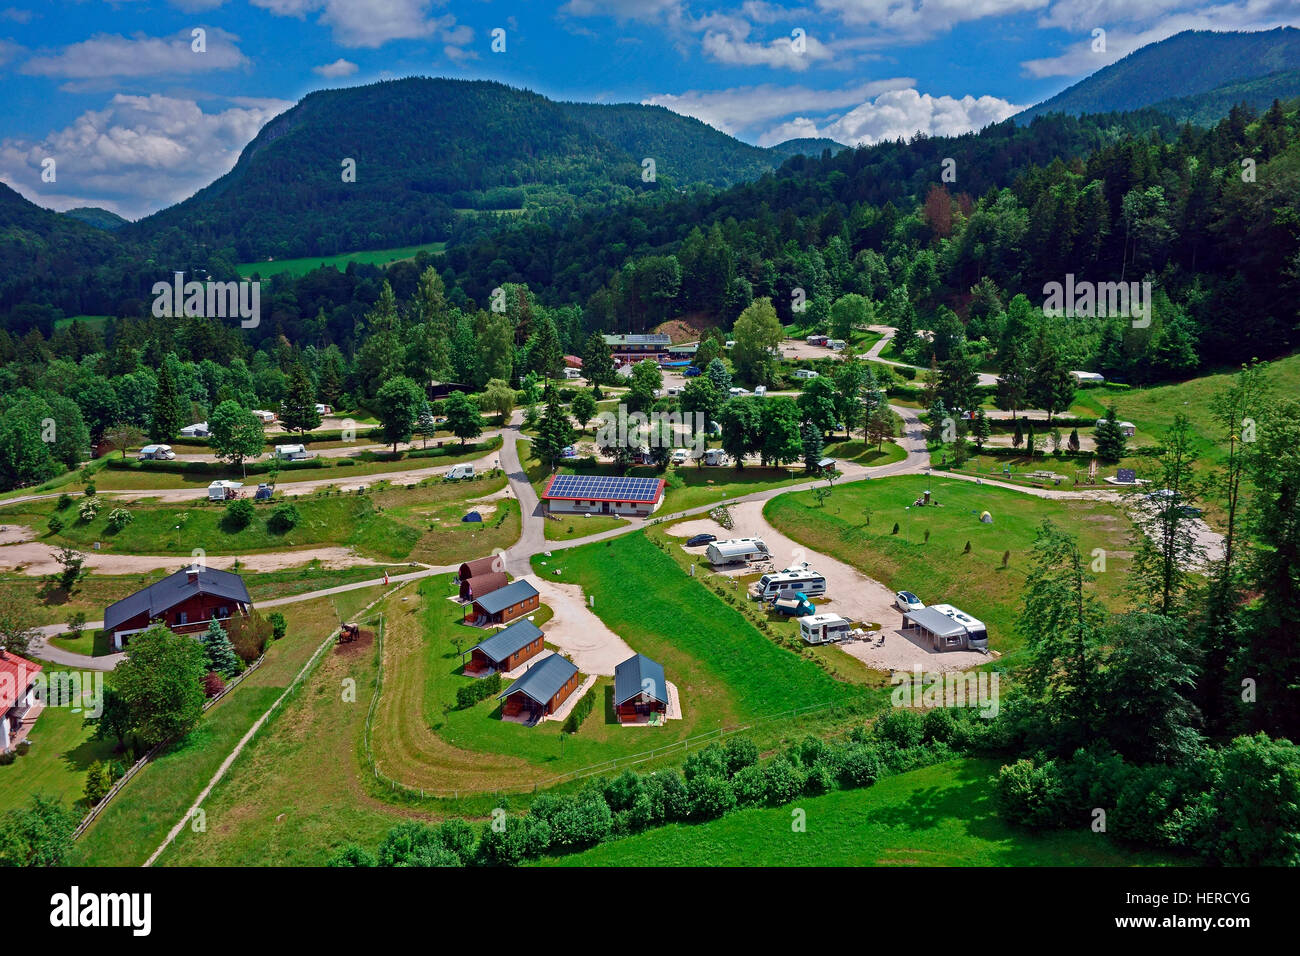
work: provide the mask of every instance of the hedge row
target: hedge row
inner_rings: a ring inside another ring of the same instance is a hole
[[[459,687],[456,696],[458,709],[465,709],[473,706],[480,701],[499,693],[502,686],[502,680],[499,671],[486,678],[476,680],[470,684]]]
[[[596,694],[594,690],[589,690],[575,705],[567,718],[562,728],[564,732],[572,734],[577,732],[582,723],[593,710]]]
[[[495,436],[487,441],[463,445],[453,444],[424,449],[415,449],[403,452],[360,452],[351,457],[329,458],[313,458],[308,460],[275,462],[268,460],[246,461],[243,468],[246,475],[263,475],[276,470],[284,472],[317,468],[349,467],[359,462],[392,462],[413,459],[429,459],[488,452],[501,446],[501,436]],[[225,475],[235,466],[222,462],[165,461],[112,458],[108,460],[107,467],[116,470],[130,470],[189,475]]]

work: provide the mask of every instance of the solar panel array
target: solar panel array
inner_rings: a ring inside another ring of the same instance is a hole
[[[650,502],[655,500],[662,479],[654,478],[556,474],[553,479],[545,497],[572,499],[605,500],[637,502]]]

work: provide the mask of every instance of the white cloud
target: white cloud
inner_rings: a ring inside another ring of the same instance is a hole
[[[763,43],[747,40],[749,29],[747,23],[741,30],[706,31],[701,42],[702,48],[706,55],[718,62],[729,65],[748,66],[763,65],[775,68],[785,68],[800,72],[819,62],[834,59],[834,52],[814,36],[805,34],[797,38],[786,35]]]
[[[342,57],[331,63],[313,67],[313,72],[325,78],[341,78],[355,74],[358,70],[358,65]]]
[[[635,20],[645,22],[654,22],[667,15],[671,18],[678,18],[682,12],[682,0],[569,0],[558,9],[561,15],[576,17],[610,17],[620,21]]]
[[[11,7],[0,10],[0,18],[10,20],[22,24],[27,24],[32,20],[34,15],[32,11]]]
[[[464,35],[454,15],[431,16],[433,7],[443,5],[445,0],[384,0],[249,0],[253,5],[267,10],[275,15],[305,18],[310,14],[319,14],[318,22],[331,28],[334,39],[342,46],[352,48],[377,48],[392,40],[437,38],[445,43],[460,46],[469,41],[452,38]]]
[[[913,89],[887,91],[869,102],[865,102],[840,118],[821,127],[818,134],[801,134],[826,136],[848,145],[871,144],[899,138],[908,138],[920,132],[935,136],[952,136],[979,129],[1012,116],[1025,108],[994,96],[964,96],[959,99],[949,96],[932,96]]]
[[[922,39],[948,30],[958,23],[1045,9],[1051,0],[816,0],[816,7],[823,12],[836,16],[847,25],[869,27],[887,34],[892,38]]]
[[[60,210],[79,205],[99,205],[132,219],[182,200],[232,168],[241,150],[270,119],[293,104],[284,100],[250,100],[216,112],[205,113],[195,101],[158,95],[134,96],[114,95],[103,110],[85,112],[69,125],[37,141],[13,138],[0,139],[0,165],[8,171],[5,182],[34,202]],[[57,183],[41,183],[41,163],[47,156],[57,160]]]
[[[195,52],[192,47],[193,38],[189,29],[168,37],[152,37],[138,33],[129,38],[121,35],[97,34],[87,40],[72,44],[55,53],[35,56],[23,63],[20,69],[24,74],[85,80],[119,77],[189,74],[246,66],[250,62],[236,45],[238,37],[219,28],[206,28],[206,52]]]
[[[849,108],[888,91],[912,87],[916,82],[913,78],[900,77],[866,82],[841,89],[821,90],[799,85],[764,84],[713,91],[689,91],[679,94],[660,94],[646,98],[642,103],[663,106],[676,112],[696,118],[724,132],[735,135],[764,126],[772,121],[798,114],[824,115],[830,111]]]

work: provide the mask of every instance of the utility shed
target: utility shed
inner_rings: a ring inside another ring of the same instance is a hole
[[[536,656],[543,648],[543,632],[529,620],[522,619],[488,637],[469,651],[471,659],[466,668],[467,672],[500,671],[510,671]]]
[[[508,584],[508,578],[504,571],[504,566],[499,556],[491,555],[461,564],[458,573],[460,599],[467,602],[475,597],[483,596]]]
[[[555,653],[533,665],[497,698],[504,700],[503,716],[510,717],[525,715],[535,720],[553,713],[577,689],[580,674],[577,667],[569,660]]]
[[[666,714],[668,703],[667,683],[662,665],[644,655],[638,654],[615,666],[614,706],[620,723],[629,723],[647,719],[653,714]]]
[[[920,636],[929,641],[934,651],[959,650],[965,648],[967,632],[964,626],[933,607],[927,607],[903,613],[902,628],[905,632],[919,632]]]

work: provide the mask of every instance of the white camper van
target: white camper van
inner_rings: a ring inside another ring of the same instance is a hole
[[[444,480],[458,480],[474,478],[474,465],[467,463],[454,465],[444,476]]]
[[[830,613],[822,613],[798,618],[801,638],[808,644],[825,644],[843,640],[848,637],[851,629],[851,623],[838,615]]]
[[[170,445],[162,444],[150,444],[141,448],[138,456],[140,460],[175,460],[175,455]]]
[[[713,565],[723,565],[771,559],[770,551],[761,539],[753,538],[742,538],[717,541],[708,545],[706,549],[706,557]]]
[[[724,451],[720,449],[712,448],[706,450],[704,454],[704,464],[714,466],[726,465],[728,457]]]
[[[971,649],[980,650],[988,649],[988,638],[986,626],[981,622],[949,604],[936,604],[929,607],[943,614],[959,624],[965,629],[965,646]]]
[[[760,580],[750,587],[750,595],[757,600],[769,601],[801,592],[810,598],[824,595],[827,590],[826,577],[809,568],[788,568],[779,572],[764,574]]]

